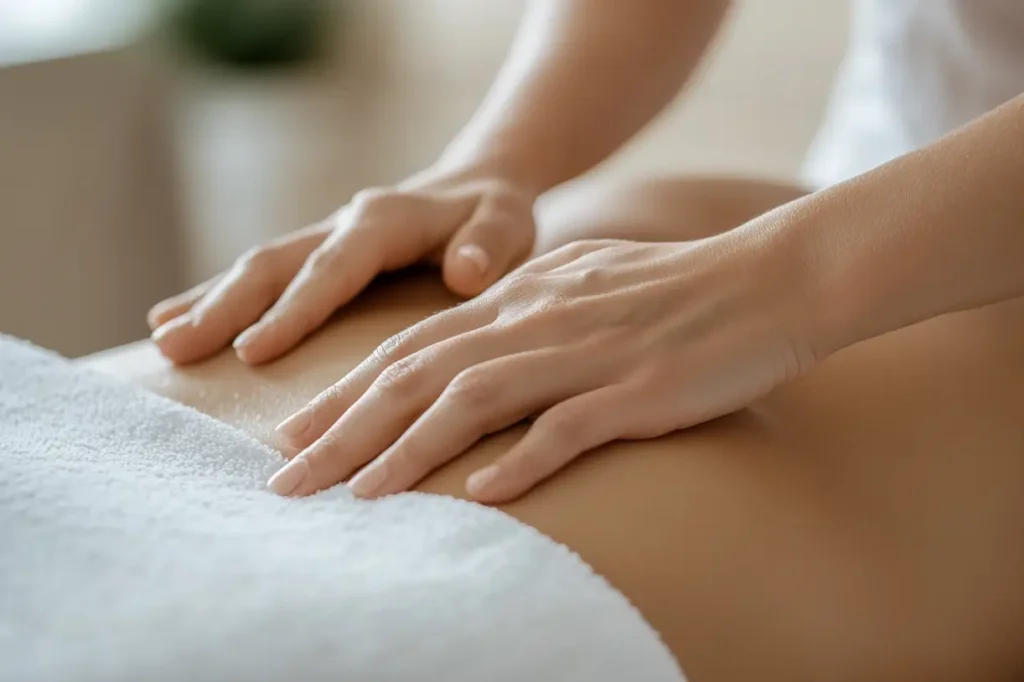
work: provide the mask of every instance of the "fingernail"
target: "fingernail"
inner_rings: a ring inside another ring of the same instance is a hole
[[[499,467],[495,465],[490,465],[473,473],[467,480],[466,488],[468,493],[472,496],[476,497],[481,496],[486,494],[489,488],[493,487],[493,483],[497,480],[500,473]]]
[[[232,345],[236,349],[240,349],[249,343],[256,335],[258,328],[254,325],[247,329],[235,339]]]
[[[304,457],[298,457],[287,464],[270,478],[267,485],[270,490],[278,495],[287,496],[293,493],[306,479],[310,472],[308,463]]]
[[[165,323],[152,332],[150,337],[153,342],[159,343],[166,337],[169,332],[168,325],[170,323]]]
[[[382,487],[388,477],[387,465],[381,464],[368,466],[352,480],[349,485],[351,490],[355,496],[362,498],[366,498],[374,496]]]
[[[169,336],[182,328],[191,324],[187,315],[184,315],[167,322],[153,331],[150,338],[153,342],[160,343]]]
[[[457,255],[468,260],[474,264],[481,274],[486,274],[488,268],[490,264],[490,260],[486,252],[480,246],[473,244],[464,244],[457,251]]]
[[[154,332],[158,329],[157,320],[162,316],[164,309],[160,306],[154,306],[147,314],[147,323]]]
[[[288,438],[294,438],[299,436],[307,430],[312,425],[313,410],[306,406],[279,424],[275,430],[280,434]]]

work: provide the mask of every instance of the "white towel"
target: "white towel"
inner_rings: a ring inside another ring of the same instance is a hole
[[[265,491],[265,480],[280,463],[276,454],[230,428],[189,409],[69,363],[23,343],[0,336],[0,680],[23,682],[381,681],[386,682],[684,680],[676,662],[650,626],[623,597],[567,549],[499,511],[447,498],[409,493],[374,502],[353,501],[342,486],[302,500],[281,499]]]

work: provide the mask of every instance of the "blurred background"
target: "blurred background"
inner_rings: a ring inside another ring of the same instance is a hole
[[[429,163],[480,102],[512,39],[525,0],[0,0],[0,329],[74,357],[147,336],[144,315],[151,304],[221,270],[249,246],[326,216],[363,186],[393,182]],[[846,45],[848,2],[833,0],[740,0],[702,75],[668,112],[598,172],[638,175],[668,172],[726,172],[794,179],[826,102],[829,84]]]

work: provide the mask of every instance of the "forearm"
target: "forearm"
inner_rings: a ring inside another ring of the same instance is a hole
[[[493,168],[540,193],[582,173],[606,158],[654,117],[674,97],[699,62],[725,14],[728,0],[646,0],[630,2],[587,0],[537,0],[530,5],[510,55],[479,111],[443,154],[441,165]]]
[[[812,267],[823,282],[824,316],[835,346],[842,346],[936,316],[1024,295],[1024,95],[928,147],[781,210],[804,213],[794,224],[806,233]]]

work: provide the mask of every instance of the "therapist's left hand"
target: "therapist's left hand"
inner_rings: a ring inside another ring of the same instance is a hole
[[[429,318],[386,342],[365,362],[277,428],[299,454],[269,481],[270,488],[281,495],[307,495],[347,479],[357,497],[374,497],[404,491],[486,435],[539,414],[521,441],[495,463],[475,473],[467,482],[469,495],[483,502],[503,502],[523,493],[583,453],[612,440],[651,438],[734,411],[807,370],[817,360],[808,317],[808,284],[793,259],[761,247],[762,240],[740,231],[693,243],[653,244],[622,241],[585,241],[571,244],[526,264],[479,297]]]

